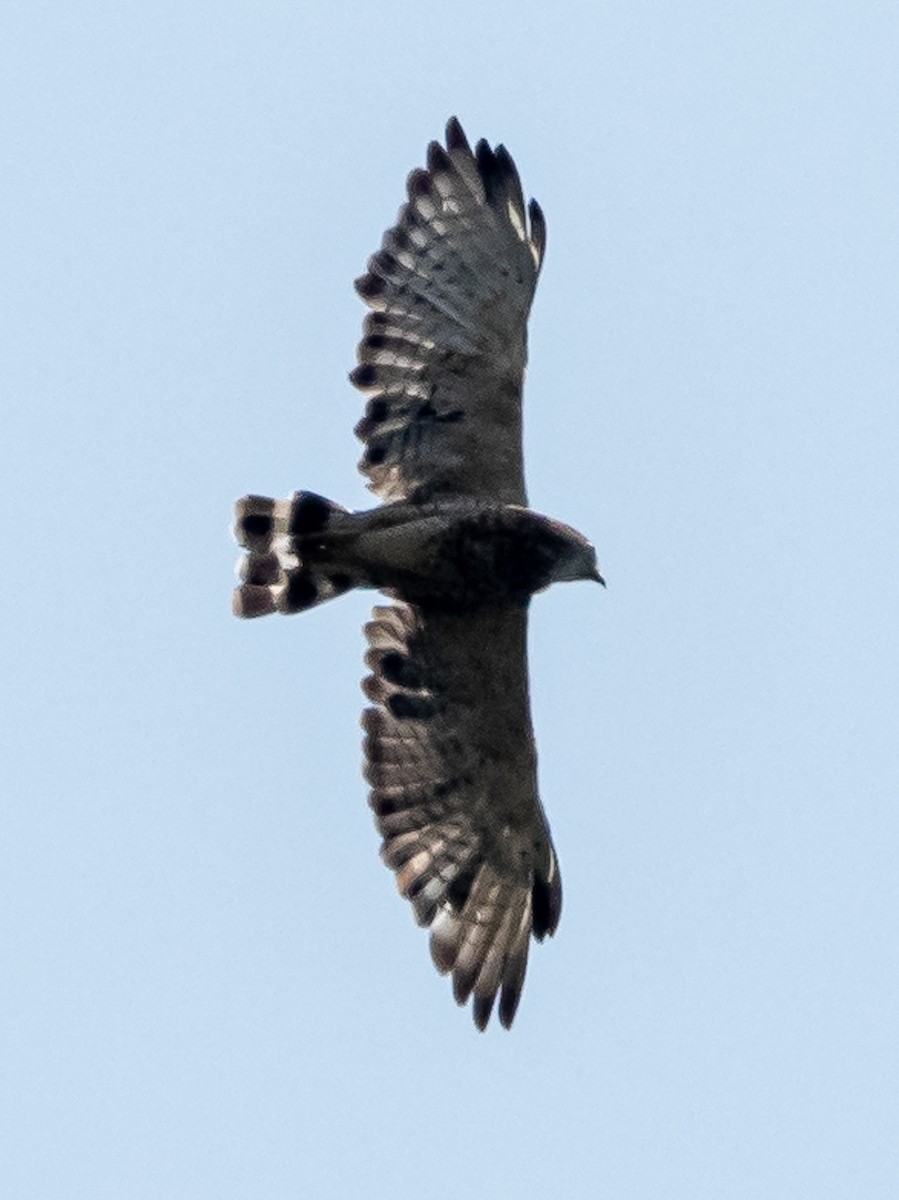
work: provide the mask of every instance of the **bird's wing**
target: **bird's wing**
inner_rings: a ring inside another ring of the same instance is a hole
[[[445,148],[435,141],[428,148],[427,169],[412,171],[407,184],[408,199],[355,288],[373,311],[365,321],[352,382],[371,397],[355,433],[367,444],[359,465],[371,488],[385,500],[452,494],[526,504],[522,454],[521,403],[526,351],[526,325],[547,238],[542,211],[533,199],[526,209],[517,170],[505,147],[479,142],[473,152],[456,118],[448,122]]]
[[[530,935],[539,940],[555,931],[561,912],[561,885],[556,857],[536,787],[536,756],[528,702],[526,651],[527,608],[520,606],[487,609],[460,614],[399,603],[375,609],[365,631],[370,645],[365,659],[372,672],[362,686],[375,706],[364,710],[366,775],[371,786],[370,803],[383,839],[382,858],[395,872],[399,891],[411,901],[418,924],[431,926],[431,952],[438,971],[452,972],[455,998],[462,1004],[472,995],[474,1022],[483,1030],[499,993],[499,1019],[506,1028],[512,1023],[524,981]]]

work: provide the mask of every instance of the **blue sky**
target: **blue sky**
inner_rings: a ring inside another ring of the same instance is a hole
[[[3,729],[0,1183],[16,1200],[283,1200],[289,1197],[600,1195],[606,1200],[896,1196],[899,667],[899,414],[898,11],[885,4],[582,3],[457,5],[8,3],[0,29],[5,284],[0,332],[6,568],[2,595]],[[566,883],[559,935],[534,951],[516,1028],[479,1035],[429,964],[426,943],[380,862],[359,768],[363,594],[294,619],[241,624],[230,617],[232,500],[249,490],[281,496],[303,485],[359,507],[367,503],[352,432],[362,401],[347,382],[363,310],[351,286],[403,198],[404,178],[453,112],[472,136],[506,142],[548,218],[549,250],[533,314],[525,413],[530,502],[588,532],[610,589],[565,584],[534,602],[531,635],[532,696],[542,788]]]

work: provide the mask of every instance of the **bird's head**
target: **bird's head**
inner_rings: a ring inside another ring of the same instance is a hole
[[[605,586],[605,581],[599,571],[595,548],[589,540],[576,530],[559,522],[553,522],[561,542],[558,555],[552,570],[551,581],[593,580]]]

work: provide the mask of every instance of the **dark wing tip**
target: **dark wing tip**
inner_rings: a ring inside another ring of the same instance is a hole
[[[511,202],[524,222],[524,201],[519,176],[513,159],[502,143],[492,150],[486,140],[482,139],[477,143],[475,156],[478,171],[488,203],[495,208]]]
[[[554,853],[551,859],[551,868],[548,878],[534,874],[532,889],[532,921],[533,935],[537,941],[542,941],[547,935],[551,936],[555,932],[561,916],[562,900],[562,892],[561,881]]]
[[[432,961],[439,974],[444,975],[451,971],[455,962],[458,948],[454,942],[437,937],[432,928],[432,934],[429,945]]]
[[[470,145],[462,127],[457,117],[453,116],[448,119],[446,130],[446,138],[447,148],[449,151],[460,150],[471,153]]]
[[[486,139],[481,138],[477,143],[475,149],[475,159],[480,177],[489,201],[492,199],[496,192],[498,169],[496,156]]]
[[[475,995],[472,1002],[472,1013],[475,1024],[479,1031],[483,1032],[485,1030],[492,1012],[495,1000],[495,992],[488,995]]]
[[[494,154],[499,172],[506,177],[510,176],[517,177],[517,170],[512,158],[504,144],[498,144],[495,150]]]
[[[416,197],[427,196],[431,193],[433,186],[432,180],[428,170],[420,168],[415,168],[409,174],[407,180],[407,192],[410,200],[414,201]]]
[[[452,988],[454,1000],[458,1005],[463,1006],[468,1002],[477,978],[477,967],[473,967],[470,963],[463,968],[458,965],[454,967],[452,978]]]
[[[376,385],[378,375],[376,366],[369,362],[363,362],[358,365],[348,375],[349,381],[357,388],[364,391],[370,389]]]
[[[537,271],[541,267],[546,245],[546,221],[541,207],[536,200],[531,199],[528,206],[528,210],[530,221],[530,240],[535,256]]]
[[[382,296],[386,290],[386,281],[378,276],[368,272],[355,280],[354,285],[359,296],[364,300],[374,300]]]
[[[445,172],[451,169],[451,161],[447,152],[441,144],[437,141],[433,141],[428,145],[427,156],[427,163],[428,171],[433,174],[439,172]]]
[[[502,988],[498,1013],[500,1023],[505,1030],[510,1029],[514,1020],[521,997],[524,980],[524,974],[523,969],[520,974],[504,983]]]

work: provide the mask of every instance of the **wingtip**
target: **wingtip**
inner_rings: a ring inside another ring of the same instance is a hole
[[[472,1002],[472,1013],[475,1026],[481,1032],[485,1031],[494,1007],[495,997],[495,992],[487,995],[474,995]]]
[[[501,994],[498,1015],[501,1026],[506,1030],[510,1030],[514,1021],[521,996],[520,990],[514,992],[504,988]]]
[[[432,176],[439,172],[445,172],[451,169],[451,162],[448,152],[437,140],[429,142],[426,158],[428,171]]]
[[[546,221],[542,208],[535,199],[530,199],[528,206],[530,225],[530,241],[536,268],[539,272],[544,258],[546,246]]]
[[[470,152],[470,145],[458,118],[454,115],[449,118],[446,127],[446,142],[448,151],[459,150]]]

